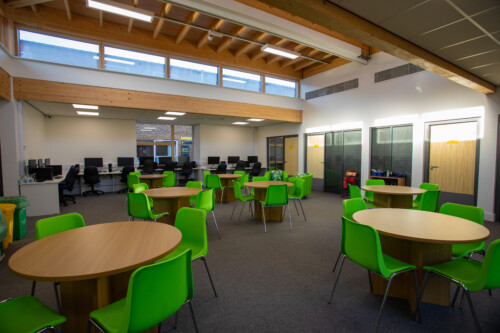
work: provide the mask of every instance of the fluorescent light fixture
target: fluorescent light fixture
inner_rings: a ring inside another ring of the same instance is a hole
[[[151,23],[153,20],[154,14],[153,12],[134,7],[111,1],[107,0],[87,0],[87,7],[88,7],[124,16],[143,21]]]
[[[168,111],[166,112],[165,113],[165,114],[170,115],[175,115],[180,116],[185,115],[185,112],[180,112]]]
[[[99,107],[94,105],[85,105],[77,104],[73,104],[73,106],[74,108],[83,109],[98,110]]]
[[[163,120],[174,120],[177,118],[175,117],[167,117],[161,116],[156,119]]]
[[[99,112],[95,112],[83,111],[76,111],[78,115],[95,116],[99,116]]]
[[[247,122],[234,122],[231,124],[236,125],[246,125],[249,123]]]
[[[254,118],[249,118],[251,119],[247,119],[247,121],[257,122],[264,121],[264,119]]]
[[[261,47],[261,51],[270,53],[278,55],[284,57],[292,59],[295,59],[301,56],[301,54],[296,52],[291,51],[283,48],[272,45],[266,44]]]

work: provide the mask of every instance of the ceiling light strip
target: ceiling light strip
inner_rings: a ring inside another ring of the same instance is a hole
[[[87,7],[97,9],[103,11],[110,12],[110,13],[124,16],[143,21],[147,22],[152,23],[154,15],[154,12],[149,11],[131,6],[125,5],[120,3],[107,0],[86,0]]]

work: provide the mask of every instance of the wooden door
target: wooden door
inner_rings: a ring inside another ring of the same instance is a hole
[[[290,176],[298,174],[298,137],[286,137],[284,141],[284,169]]]
[[[460,123],[431,125],[430,130],[429,180],[430,183],[438,184],[441,192],[457,193],[467,195],[474,195],[475,183],[476,150],[477,130],[477,122],[464,122]]]
[[[307,152],[306,169],[308,173],[312,173],[314,178],[320,179],[324,179],[324,166],[325,138],[324,133],[320,135],[313,135],[307,136]]]

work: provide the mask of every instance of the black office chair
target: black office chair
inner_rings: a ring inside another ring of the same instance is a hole
[[[129,190],[127,186],[127,177],[130,172],[134,172],[135,170],[135,168],[131,166],[126,166],[124,167],[123,167],[121,176],[120,181],[120,182],[124,183],[126,187],[118,191],[117,193],[124,193],[128,191]]]
[[[174,171],[175,167],[175,163],[171,161],[170,161],[165,164],[164,171]]]
[[[190,162],[184,162],[181,170],[180,175],[184,177],[184,178],[179,179],[179,186],[185,186],[185,184],[189,181],[193,180],[193,178],[191,178],[191,175],[193,171],[192,163]]]
[[[261,171],[261,162],[255,162],[253,166],[251,171],[250,172],[250,177],[259,176],[259,175]]]
[[[245,171],[246,166],[246,162],[242,160],[238,160],[235,167],[235,171]]]
[[[65,179],[61,182],[59,184],[59,196],[60,202],[67,206],[67,201],[71,201],[76,204],[76,200],[74,196],[70,194],[64,194],[64,190],[70,192],[72,191],[77,178],[78,177],[79,167],[72,165],[66,175]],[[75,171],[76,169],[76,173],[75,175]]]
[[[84,176],[83,174],[85,184],[90,185],[91,189],[91,190],[83,192],[83,196],[85,197],[90,193],[96,194],[97,196],[100,194],[104,194],[104,192],[99,190],[95,190],[94,187],[95,185],[100,183],[99,175],[98,170],[96,167],[85,167],[84,170]]]
[[[224,163],[220,163],[217,168],[215,172],[215,174],[226,174],[227,166],[228,165]]]
[[[142,168],[142,173],[149,174],[151,174],[155,172],[156,167],[156,163],[151,159],[147,159],[144,163],[144,164]]]

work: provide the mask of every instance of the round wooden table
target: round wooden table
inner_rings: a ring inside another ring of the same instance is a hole
[[[220,182],[221,182],[221,186],[225,187],[222,197],[217,195],[216,194],[216,198],[222,198],[219,200],[216,201],[218,202],[233,202],[236,200],[234,196],[233,185],[232,181],[235,180],[243,176],[240,174],[219,174]],[[219,193],[220,190],[215,191]]]
[[[83,227],[62,232],[34,241],[14,253],[9,260],[9,268],[16,275],[25,279],[41,281],[60,281],[62,314],[68,318],[63,325],[64,332],[85,332],[90,312],[125,297],[127,290],[129,277],[136,268],[152,263],[170,253],[180,244],[182,236],[178,229],[165,224],[139,221],[135,222],[113,222]]]
[[[425,273],[421,267],[427,265],[433,265],[451,260],[452,244],[476,242],[486,240],[490,234],[489,230],[483,226],[471,221],[449,215],[410,209],[400,209],[382,208],[380,209],[370,209],[357,212],[353,215],[353,219],[359,223],[372,226],[379,232],[383,252],[393,257],[416,266],[420,287]],[[422,301],[447,306],[449,305],[450,284],[448,280],[435,276],[431,276],[428,281]],[[404,274],[394,280],[391,290],[390,296],[408,299],[413,309],[416,304],[416,296],[414,292],[413,281],[410,274]],[[387,282],[373,273],[373,292],[377,294],[384,294]]]
[[[385,208],[412,208],[413,200],[413,196],[416,195],[422,194],[427,190],[413,187],[402,186],[380,185],[367,185],[362,187],[362,189],[374,193],[374,198],[373,203],[377,206]]]
[[[259,181],[255,182],[247,182],[242,185],[254,189],[254,195],[258,200],[254,206],[254,217],[261,220],[263,224],[262,207],[260,201],[264,201],[266,197],[267,192],[267,188],[271,185],[281,185],[286,184],[288,188],[294,186],[294,184],[289,182],[277,181]],[[265,210],[266,217],[266,221],[283,221],[282,211],[281,207],[266,207]]]
[[[156,188],[147,190],[142,192],[153,199],[154,211],[159,213],[164,212],[169,212],[168,216],[163,216],[158,219],[159,222],[168,223],[174,225],[177,212],[181,207],[190,207],[189,197],[196,195],[203,189],[186,187],[166,187],[164,188]]]
[[[159,174],[146,174],[142,175],[139,175],[138,178],[143,182],[147,184],[149,188],[158,188],[163,186],[163,178],[167,178],[167,175]]]

